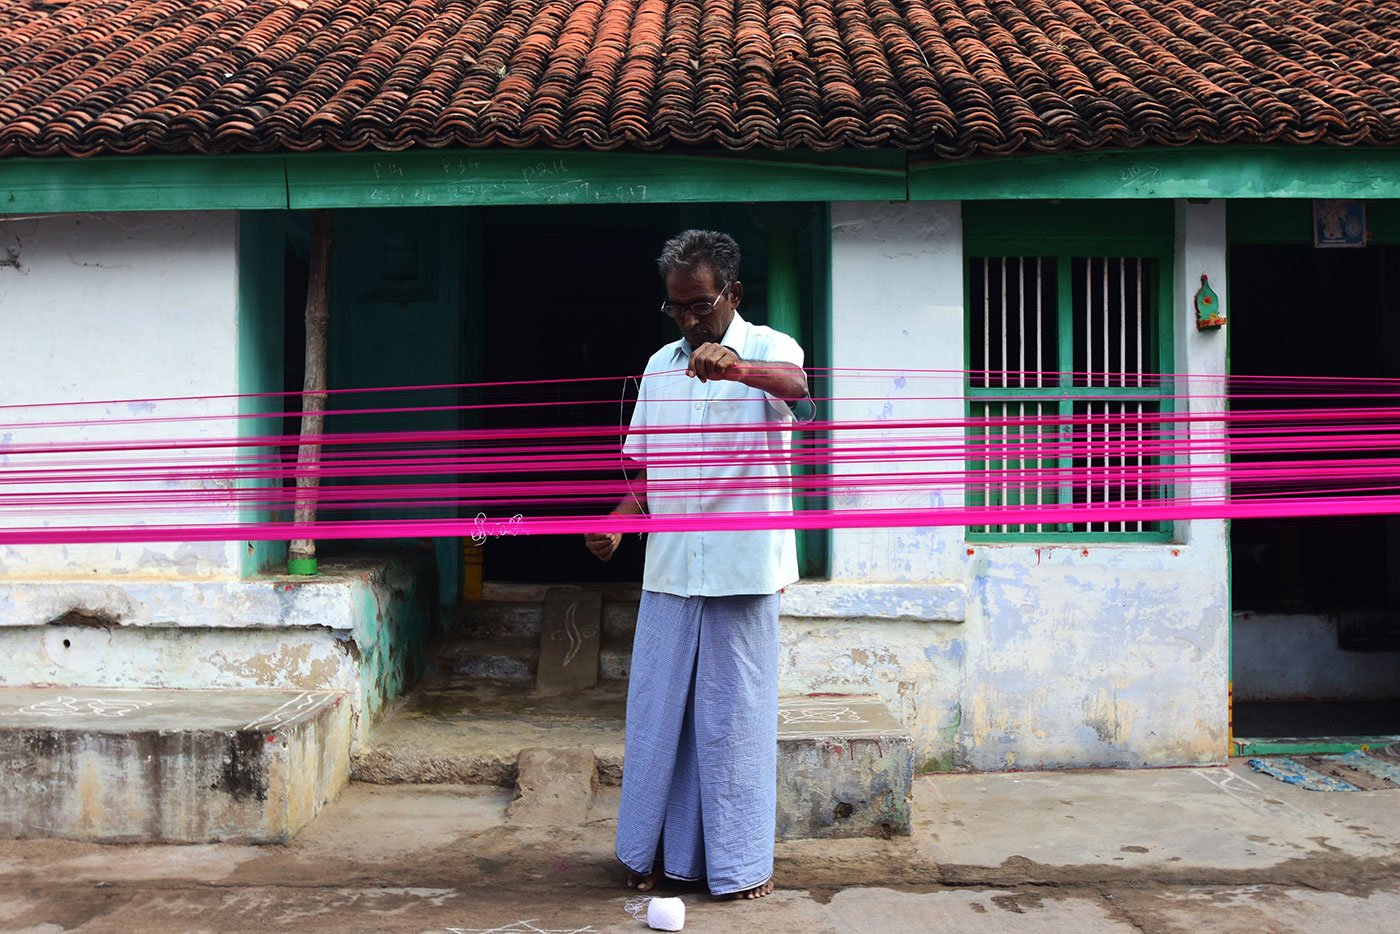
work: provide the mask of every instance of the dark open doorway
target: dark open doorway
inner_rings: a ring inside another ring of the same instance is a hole
[[[486,411],[482,425],[509,429],[569,426],[620,426],[629,414],[636,387],[622,378],[640,373],[649,357],[664,341],[675,339],[674,328],[658,311],[662,293],[653,260],[670,231],[661,219],[633,209],[600,209],[563,216],[516,209],[484,216],[482,382],[591,380],[491,389],[492,401],[534,405]],[[484,574],[493,581],[641,581],[643,544],[632,536],[606,565],[586,551],[579,536],[492,538],[484,546]],[[609,511],[613,504],[606,502],[527,505],[516,510],[523,515],[595,515]],[[564,482],[622,479],[624,467],[620,457],[614,470],[520,477]]]
[[[1400,734],[1400,526],[1392,518],[1236,520],[1231,529],[1233,628],[1234,734],[1242,742],[1325,746],[1328,741]],[[1309,245],[1234,245],[1230,252],[1231,373],[1238,376],[1341,377],[1400,377],[1400,247],[1372,246],[1362,249],[1316,249]],[[1291,409],[1357,404],[1344,399],[1289,399]],[[1279,406],[1279,400],[1232,400],[1235,410]],[[1315,457],[1345,456],[1329,449]]]
[[[826,363],[829,227],[825,213],[816,205],[789,205],[776,214],[739,203],[544,207],[530,206],[336,211],[329,363],[331,385],[337,389],[418,386],[437,388],[332,397],[332,411],[351,405],[379,413],[328,419],[330,433],[552,426],[618,426],[627,420],[637,387],[625,377],[639,375],[653,351],[677,336],[676,327],[658,311],[663,291],[654,263],[666,238],[688,227],[724,229],[741,243],[746,319],[766,325],[769,274],[772,237],[796,236],[799,321],[788,328],[808,350],[808,365],[818,369]],[[579,536],[521,537],[490,537],[481,552],[486,580],[505,583],[641,582],[642,542],[630,538],[611,563],[603,566],[586,551]],[[522,505],[389,504],[370,512],[353,504],[334,513],[337,518],[454,518],[470,522],[480,506],[494,528],[507,528],[513,514],[599,514],[617,502],[601,495],[596,503]],[[294,221],[288,265],[287,347],[301,347],[299,328],[305,285],[305,223]],[[464,592],[463,538],[435,538],[443,607],[455,604]],[[825,533],[808,531],[798,548],[804,577],[826,574]],[[551,481],[622,480],[621,457],[615,470],[549,476]],[[474,475],[439,473],[424,482],[471,483]],[[327,549],[377,547],[374,542],[327,543]],[[286,389],[300,389],[300,372],[288,371]],[[353,478],[326,480],[327,486],[359,482]]]

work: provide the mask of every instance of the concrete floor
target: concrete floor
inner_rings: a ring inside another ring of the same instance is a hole
[[[786,843],[778,848],[777,893],[757,903],[719,903],[695,888],[673,889],[687,902],[687,931],[700,932],[1043,932],[1311,932],[1336,927],[1377,931],[1400,930],[1400,791],[1313,794],[1258,775],[1239,763],[1223,769],[952,775],[917,779],[914,835],[906,839]],[[582,824],[521,826],[504,816],[511,792],[483,786],[375,786],[354,784],[289,846],[103,846],[51,841],[0,841],[0,931],[143,931],[638,932],[646,929],[623,911],[629,897],[611,853],[616,790],[603,788]]]

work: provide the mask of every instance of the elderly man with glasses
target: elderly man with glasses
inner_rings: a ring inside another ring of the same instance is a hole
[[[771,893],[775,820],[779,601],[782,589],[798,578],[795,535],[791,529],[728,530],[707,527],[703,518],[694,530],[649,533],[628,697],[623,789],[617,829],[617,856],[629,868],[629,886],[646,892],[661,874],[684,881],[705,880],[713,895],[755,899]],[[642,469],[615,514],[783,515],[792,513],[790,453],[793,421],[809,421],[814,414],[800,347],[792,337],[740,317],[739,245],[720,232],[690,230],[667,241],[657,262],[668,294],[661,311],[675,321],[683,337],[654,353],[645,369],[623,453]],[[620,533],[586,535],[587,547],[606,562],[620,545]]]

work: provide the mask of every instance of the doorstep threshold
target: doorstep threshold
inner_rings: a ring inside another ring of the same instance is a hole
[[[1368,735],[1364,736],[1276,737],[1251,738],[1233,737],[1233,754],[1237,756],[1332,754],[1343,754],[1354,751],[1360,751],[1400,744],[1400,735]]]

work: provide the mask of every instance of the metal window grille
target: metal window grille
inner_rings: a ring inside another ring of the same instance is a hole
[[[1164,496],[1151,446],[1161,433],[1160,415],[1164,410],[1158,353],[1155,257],[1012,256],[973,258],[968,265],[971,445],[983,456],[971,465],[975,479],[969,492],[971,503],[995,507],[1065,503],[1091,504],[1152,501]],[[1161,532],[1159,524],[1118,520],[1057,525],[1012,523],[973,527],[969,532],[1013,536],[1075,533],[1094,537]]]

